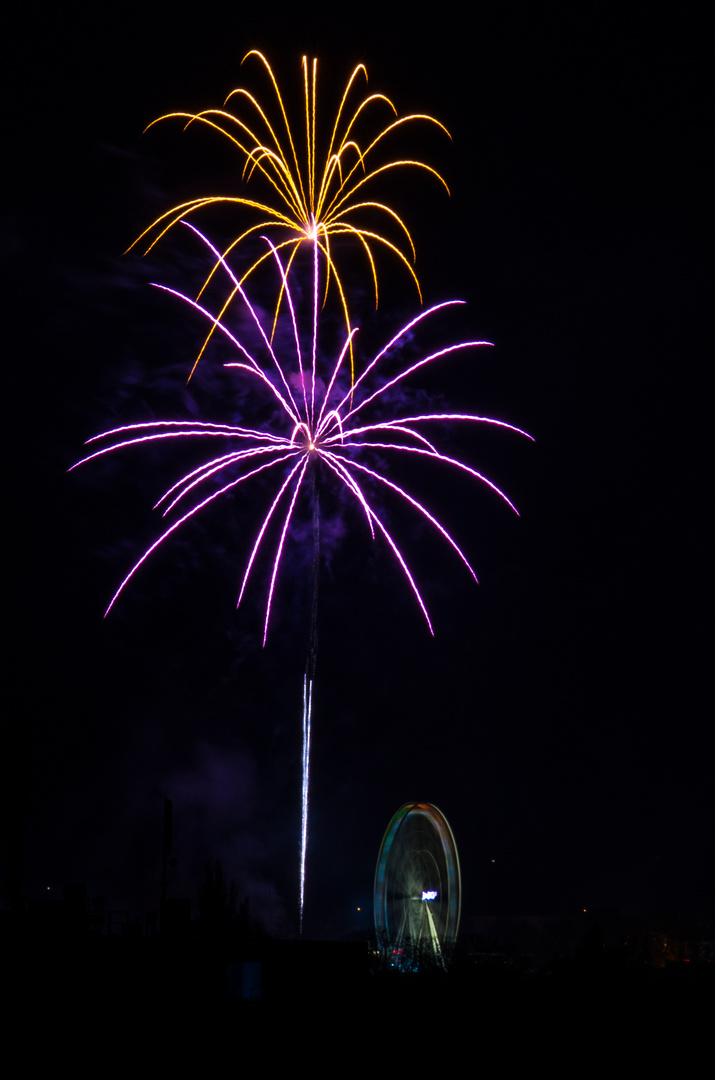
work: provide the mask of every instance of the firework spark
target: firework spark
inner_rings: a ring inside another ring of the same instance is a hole
[[[209,109],[199,113],[169,113],[149,125],[176,118],[185,121],[185,129],[195,124],[205,126],[229,140],[244,158],[242,179],[262,178],[268,201],[259,201],[241,196],[214,195],[193,199],[169,210],[154,221],[134,243],[148,242],[147,252],[174,226],[196,210],[219,203],[255,210],[261,220],[238,235],[216,259],[198,298],[234,248],[252,235],[270,229],[278,250],[285,249],[288,272],[302,244],[307,241],[319,249],[325,264],[324,299],[332,280],[337,288],[348,332],[351,326],[347,299],[330,244],[337,236],[347,236],[361,245],[370,269],[377,306],[379,293],[375,252],[379,247],[389,250],[408,271],[419,293],[419,283],[413,265],[416,248],[403,219],[387,204],[363,197],[363,189],[384,173],[404,165],[427,171],[448,188],[440,173],[422,161],[407,159],[379,161],[378,156],[386,138],[406,124],[419,121],[435,124],[448,135],[443,125],[429,115],[417,114],[400,117],[392,100],[381,94],[372,94],[358,101],[356,90],[360,77],[368,78],[363,64],[356,66],[345,88],[328,141],[318,138],[316,115],[317,89],[317,60],[303,57],[304,133],[298,136],[298,125],[292,126],[274,72],[264,55],[253,49],[244,59],[255,57],[263,64],[272,85],[277,110],[274,122],[253,94],[243,88],[232,90],[221,109]],[[364,117],[378,109],[388,113],[391,121],[366,140],[362,136]],[[391,236],[364,223],[375,215],[393,230]],[[241,283],[271,256],[269,252],[261,254],[242,275]],[[234,282],[219,314],[221,319],[240,291]],[[239,99],[249,120],[226,110],[231,99]],[[274,317],[274,329],[285,293],[280,286]],[[194,364],[194,370],[214,331],[212,326]]]

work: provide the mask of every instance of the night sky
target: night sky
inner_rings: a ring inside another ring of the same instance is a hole
[[[147,566],[106,621],[101,615],[122,576],[158,533],[152,502],[177,475],[171,456],[160,449],[126,453],[67,476],[86,438],[119,422],[186,416],[188,408],[216,420],[234,385],[217,367],[185,387],[202,330],[183,308],[148,287],[150,279],[178,283],[196,270],[179,236],[146,260],[123,251],[158,214],[193,194],[240,191],[239,162],[222,145],[168,128],[141,135],[147,123],[166,111],[216,107],[237,84],[268,94],[260,68],[239,65],[250,47],[268,54],[285,92],[300,88],[300,55],[317,55],[326,119],[356,62],[402,111],[436,115],[453,137],[418,128],[403,144],[446,176],[451,197],[426,176],[405,173],[379,190],[411,226],[425,301],[464,298],[467,309],[438,328],[445,341],[472,335],[496,345],[458,357],[410,385],[441,406],[498,416],[532,432],[535,444],[497,432],[455,432],[450,447],[506,489],[522,516],[472,484],[415,469],[405,474],[463,544],[481,579],[477,588],[450,552],[409,516],[399,519],[405,553],[414,561],[436,629],[433,640],[386,544],[372,543],[359,515],[332,510],[321,580],[306,933],[341,937],[368,930],[376,852],[391,814],[408,799],[435,802],[452,824],[462,859],[465,929],[481,915],[558,915],[586,908],[704,913],[712,902],[712,721],[706,691],[705,469],[706,227],[705,29],[693,14],[652,10],[648,20],[607,5],[478,5],[471,28],[448,18],[384,17],[380,9],[273,5],[263,18],[233,5],[203,4],[195,20],[179,22],[174,7],[148,3],[109,22],[81,5],[17,27],[5,121],[13,149],[3,215],[11,498],[7,520],[18,550],[6,564],[13,649],[4,739],[4,903],[21,869],[21,894],[32,900],[64,882],[82,882],[111,909],[140,913],[157,905],[164,796],[174,801],[174,855],[169,894],[195,898],[207,860],[217,860],[274,932],[294,932],[297,906],[301,685],[306,653],[309,561],[299,535],[288,552],[268,646],[261,649],[261,589],[235,611],[244,547],[260,523],[249,493],[188,529]],[[366,277],[354,291],[366,340],[381,344],[418,309],[405,274],[384,258],[381,309],[371,312]]]

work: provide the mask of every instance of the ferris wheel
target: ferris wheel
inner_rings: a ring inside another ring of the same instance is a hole
[[[455,941],[459,925],[461,902],[461,880],[458,854],[450,826],[441,811],[431,804],[410,802],[403,805],[392,818],[384,835],[376,868],[374,890],[374,920],[379,945],[388,949],[392,964],[413,971],[421,961],[429,960],[443,967],[445,952]]]

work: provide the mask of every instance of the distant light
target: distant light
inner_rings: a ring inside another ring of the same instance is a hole
[[[423,890],[421,898],[424,901],[435,900],[438,896],[437,890]]]

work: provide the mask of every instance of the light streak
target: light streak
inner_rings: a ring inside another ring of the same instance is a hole
[[[313,682],[306,672],[304,679],[303,702],[303,742],[302,765],[301,816],[301,835],[299,891],[300,895],[300,932],[302,936],[305,889],[305,876],[308,830],[309,783],[311,730]]]
[[[187,522],[223,496],[260,476],[273,478],[276,491],[262,519],[243,574],[237,605],[241,605],[260,551],[270,545],[273,553],[263,624],[263,645],[266,643],[276,587],[297,504],[312,486],[314,527],[314,592],[308,665],[304,679],[303,712],[302,809],[300,872],[300,923],[302,932],[308,826],[308,802],[311,726],[316,650],[315,628],[319,552],[317,482],[318,469],[337,480],[364,517],[372,540],[382,535],[414,594],[430,632],[434,633],[427,606],[403,552],[383,520],[373,491],[391,493],[399,503],[408,505],[440,534],[477,581],[476,573],[455,538],[423,503],[384,473],[385,462],[394,459],[449,467],[486,486],[517,514],[516,508],[504,492],[474,467],[439,450],[433,431],[445,425],[468,423],[491,425],[532,439],[526,432],[502,420],[464,413],[431,412],[415,413],[408,403],[403,416],[395,399],[407,400],[400,385],[420,369],[470,348],[491,344],[482,340],[460,341],[406,364],[402,360],[398,342],[425,320],[462,302],[448,301],[424,310],[404,326],[352,381],[345,367],[355,330],[349,328],[337,359],[325,362],[318,346],[318,296],[321,288],[320,265],[315,251],[308,323],[311,336],[307,371],[299,331],[300,312],[291,291],[289,267],[284,266],[278,248],[268,240],[269,253],[276,265],[287,304],[295,355],[280,356],[241,284],[235,285],[260,334],[264,356],[259,360],[224,323],[225,308],[217,315],[176,290],[167,289],[223,334],[242,359],[224,364],[264,396],[273,395],[274,414],[269,427],[257,427],[190,420],[151,421],[117,426],[86,441],[91,450],[73,469],[117,450],[153,442],[171,446],[173,440],[211,439],[225,441],[225,448],[178,478],[154,503],[167,518],[182,504],[174,519],[129,570],[107,606],[106,616],[151,555]],[[217,258],[232,284],[237,280],[226,259],[194,225],[188,225]]]
[[[330,134],[319,135],[317,113],[317,59],[302,58],[304,113],[299,125],[290,116],[272,68],[264,55],[253,49],[243,59],[256,58],[263,66],[271,83],[272,107],[267,112],[255,95],[243,88],[232,90],[222,107],[195,113],[175,112],[158,117],[146,130],[165,120],[181,120],[185,131],[195,125],[206,127],[231,143],[243,159],[242,182],[262,182],[258,200],[241,195],[215,195],[199,197],[180,204],[160,215],[135,241],[149,251],[169,230],[195,211],[222,204],[254,212],[259,220],[234,237],[220,257],[218,252],[197,298],[203,293],[226,258],[237,246],[267,230],[286,257],[289,272],[303,242],[312,244],[316,260],[320,251],[325,268],[323,304],[334,281],[348,330],[351,326],[347,297],[336,261],[336,237],[346,238],[358,244],[366,260],[373,285],[376,307],[379,297],[376,251],[387,250],[405,267],[422,299],[414,264],[416,248],[403,218],[387,203],[363,198],[363,188],[372,189],[374,181],[397,168],[416,168],[432,175],[449,191],[441,174],[423,161],[411,159],[384,160],[380,153],[389,137],[405,125],[420,122],[435,125],[449,136],[449,132],[437,119],[425,114],[400,115],[392,100],[378,93],[359,98],[358,82],[368,74],[364,64],[356,66],[344,90]],[[240,291],[242,283],[271,256],[264,252],[249,265],[238,282],[234,277],[218,317],[219,323]],[[274,330],[285,293],[285,282],[279,286],[272,330]],[[369,128],[371,119],[381,112],[387,114],[388,123]],[[194,364],[194,370],[214,332],[216,324],[209,331]],[[350,343],[351,377],[353,372],[352,347]],[[226,107],[235,99],[234,113]]]

